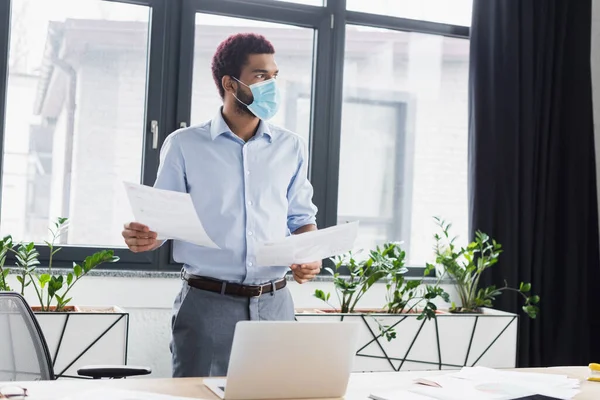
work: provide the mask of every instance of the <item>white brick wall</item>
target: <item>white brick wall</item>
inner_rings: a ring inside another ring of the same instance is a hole
[[[142,143],[144,132],[146,57],[143,51],[90,51],[85,54],[78,69],[78,81],[76,125],[74,145],[73,178],[71,189],[71,224],[69,242],[73,244],[122,245],[120,230],[130,212],[123,196],[123,180],[140,182]]]

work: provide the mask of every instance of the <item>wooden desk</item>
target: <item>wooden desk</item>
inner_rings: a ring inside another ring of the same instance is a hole
[[[28,389],[31,400],[52,398],[58,399],[97,387],[142,391],[209,400],[216,400],[217,398],[211,391],[204,386],[201,378],[167,379],[152,379],[136,378],[138,379],[114,380],[62,380],[46,382],[24,382],[18,384]],[[363,374],[353,374],[348,389],[345,399],[351,400],[366,399],[372,390],[381,385],[389,385],[389,381],[398,382],[405,379],[409,380],[428,373],[416,371],[412,372],[402,372]],[[579,400],[600,400],[600,382],[590,382],[586,380],[588,373],[588,367],[565,367],[562,368],[523,369],[524,372],[531,372],[567,375],[581,381],[581,393],[574,399]],[[431,371],[430,374],[438,374],[440,371]],[[447,373],[451,371],[441,371],[441,373]]]

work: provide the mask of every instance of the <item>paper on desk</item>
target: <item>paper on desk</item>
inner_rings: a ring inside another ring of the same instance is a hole
[[[296,235],[292,235],[277,241],[267,242],[260,244],[257,250],[256,262],[258,266],[287,266],[295,264],[300,264],[312,262],[343,254],[349,251],[353,250],[358,233],[359,222],[355,221],[350,223],[342,224],[328,228],[304,233]]]
[[[408,390],[429,396],[439,400],[504,400],[513,399],[536,395],[542,395],[557,399],[571,399],[579,393],[579,381],[575,379],[570,379],[565,376],[546,374],[540,374],[511,371],[501,371],[489,368],[479,367],[465,367],[459,372],[442,375],[428,376],[425,379],[436,383],[439,387],[435,387],[423,385],[413,385]]]
[[[158,240],[174,239],[212,248],[219,248],[210,238],[206,232],[197,214],[190,195],[186,193],[157,189],[152,187],[125,182],[125,186],[135,221],[145,225],[158,234]]]
[[[427,396],[415,393],[402,389],[398,389],[398,390],[375,392],[368,397],[373,400],[437,400],[437,399]]]
[[[478,383],[478,387],[490,386],[490,382],[508,384],[529,390],[533,393],[543,395],[554,398],[567,400],[572,398],[579,393],[580,383],[578,379],[568,378],[566,375],[534,373],[530,372],[510,371],[499,370],[483,367],[465,367],[455,374],[456,377]]]
[[[158,394],[148,392],[125,390],[101,389],[95,389],[93,390],[89,390],[75,394],[65,398],[61,398],[60,400],[108,400],[106,399],[115,400],[192,400],[192,398],[186,397],[181,397]]]

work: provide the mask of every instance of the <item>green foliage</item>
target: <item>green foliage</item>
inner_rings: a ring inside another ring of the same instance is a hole
[[[435,263],[427,263],[423,277],[432,275],[437,266],[442,266],[444,273],[432,284],[424,284],[423,278],[417,279],[406,279],[406,254],[398,243],[387,243],[370,251],[367,259],[359,260],[351,253],[333,258],[334,268],[325,268],[333,277],[334,288],[340,304],[339,309],[330,303],[331,294],[320,289],[315,290],[314,296],[326,303],[335,311],[343,313],[352,313],[361,298],[378,281],[386,284],[385,304],[381,311],[395,314],[416,312],[418,320],[434,319],[438,310],[434,300],[439,298],[450,304],[450,296],[440,286],[441,279],[446,275],[453,279],[460,301],[460,308],[453,301],[450,312],[478,313],[482,307],[493,307],[494,300],[505,291],[513,291],[519,293],[525,300],[523,309],[529,317],[536,318],[538,312],[539,296],[531,294],[531,283],[521,283],[518,289],[509,287],[505,281],[505,286],[498,288],[494,286],[480,287],[480,279],[483,272],[498,263],[499,257],[502,252],[502,246],[483,232],[477,232],[475,240],[465,248],[458,247],[455,243],[456,239],[450,236],[451,225],[436,217],[436,221],[442,232],[435,234]],[[398,336],[393,327],[382,325],[375,313],[370,313],[379,326],[380,334],[390,340]],[[342,276],[340,272],[343,266],[348,269],[348,275]]]
[[[497,263],[502,250],[502,246],[486,234],[478,231],[473,242],[469,243],[466,248],[460,248],[455,245],[456,238],[450,236],[451,224],[447,223],[439,218],[435,218],[437,224],[441,230],[441,234],[435,233],[435,248],[434,246],[436,264],[442,266],[444,270],[454,281],[461,305],[459,308],[453,302],[451,312],[475,313],[479,311],[481,307],[493,307],[494,300],[506,290],[518,292],[525,300],[524,310],[530,318],[535,318],[539,310],[537,306],[540,297],[529,295],[531,288],[530,283],[521,283],[519,289],[510,288],[506,282],[504,287],[498,288],[494,286],[479,287],[480,279],[483,272]],[[432,265],[428,265],[429,269],[436,268]]]
[[[349,313],[353,312],[358,302],[367,291],[377,282],[385,276],[385,272],[381,267],[376,252],[371,252],[371,257],[364,261],[358,262],[351,252],[346,255],[338,256],[333,258],[335,269],[325,268],[333,277],[334,284],[340,305],[340,312],[345,313]],[[323,292],[322,290],[316,290],[314,296],[326,302],[330,305],[329,301],[331,294]],[[343,266],[347,267],[349,272],[349,276],[341,276],[339,271]]]
[[[32,242],[25,244],[20,244],[15,253],[16,262],[20,273],[16,277],[21,286],[20,294],[24,295],[26,286],[27,288],[31,283],[31,279],[29,279],[30,274],[34,271],[39,263],[38,259],[39,255],[34,243]]]
[[[435,305],[431,300],[440,297],[448,300],[448,294],[443,291],[438,285],[426,285],[424,291],[420,289],[424,279],[405,279],[405,274],[408,270],[405,266],[405,261],[406,253],[395,243],[386,243],[381,250],[378,246],[377,250],[383,259],[380,264],[382,265],[386,273],[385,281],[387,289],[385,311],[392,313],[403,313],[410,312],[424,302],[426,303],[418,319],[429,318],[433,318],[437,309]],[[426,270],[424,275],[429,275],[430,270]]]
[[[433,300],[439,297],[449,302],[449,296],[439,285],[439,281],[434,285],[425,285],[423,288],[423,279],[406,279],[405,275],[408,270],[405,266],[405,262],[406,254],[397,243],[387,243],[381,249],[377,248],[377,250],[385,260],[380,263],[386,272],[385,283],[386,281],[386,304],[384,308],[386,312],[395,314],[402,313],[409,313],[418,308],[422,307],[416,320],[429,319],[435,318],[437,307]],[[389,341],[396,337],[393,327],[385,326],[380,326],[380,330]],[[430,270],[426,269],[424,276],[429,275]]]
[[[377,282],[383,282],[386,286],[386,303],[382,310],[389,313],[404,313],[411,312],[416,308],[424,303],[423,307],[418,316],[418,320],[435,318],[437,308],[433,301],[437,296],[448,300],[448,295],[437,285],[429,285],[419,290],[423,279],[406,279],[405,275],[408,270],[405,265],[406,255],[398,243],[391,242],[377,247],[369,252],[368,258],[359,262],[351,253],[335,258],[335,270],[327,269],[334,276],[334,286],[339,300],[341,313],[352,313],[361,297]],[[396,337],[396,333],[392,327],[383,325],[374,317],[379,327],[381,335],[390,340]],[[329,301],[332,294],[317,289],[313,295],[334,308]],[[339,272],[343,265],[349,269],[349,276],[341,276]]]
[[[0,243],[0,290],[11,290],[6,283],[6,277],[10,271],[4,267],[7,253],[12,252],[15,256],[18,274],[16,278],[21,285],[21,294],[24,295],[25,289],[32,284],[40,304],[41,311],[63,311],[72,298],[66,296],[75,284],[82,278],[95,268],[105,263],[113,263],[119,260],[111,249],[99,251],[85,258],[81,264],[73,262],[72,271],[64,275],[54,273],[52,268],[53,256],[62,249],[56,247],[56,242],[66,231],[68,224],[68,218],[58,218],[54,225],[54,229],[50,229],[51,241],[44,241],[49,250],[48,272],[39,274],[36,271],[39,256],[34,243],[19,244],[15,251],[11,236],[5,237]]]
[[[5,236],[0,242],[0,291],[11,291],[11,289],[7,282],[7,277],[10,272],[9,268],[5,268],[5,264],[7,255],[9,251],[13,249],[13,244],[11,236]]]

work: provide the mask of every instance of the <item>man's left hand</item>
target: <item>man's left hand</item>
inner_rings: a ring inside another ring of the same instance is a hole
[[[295,281],[301,284],[311,281],[320,272],[322,265],[322,261],[315,261],[315,262],[303,264],[295,264],[290,267],[293,273]]]

